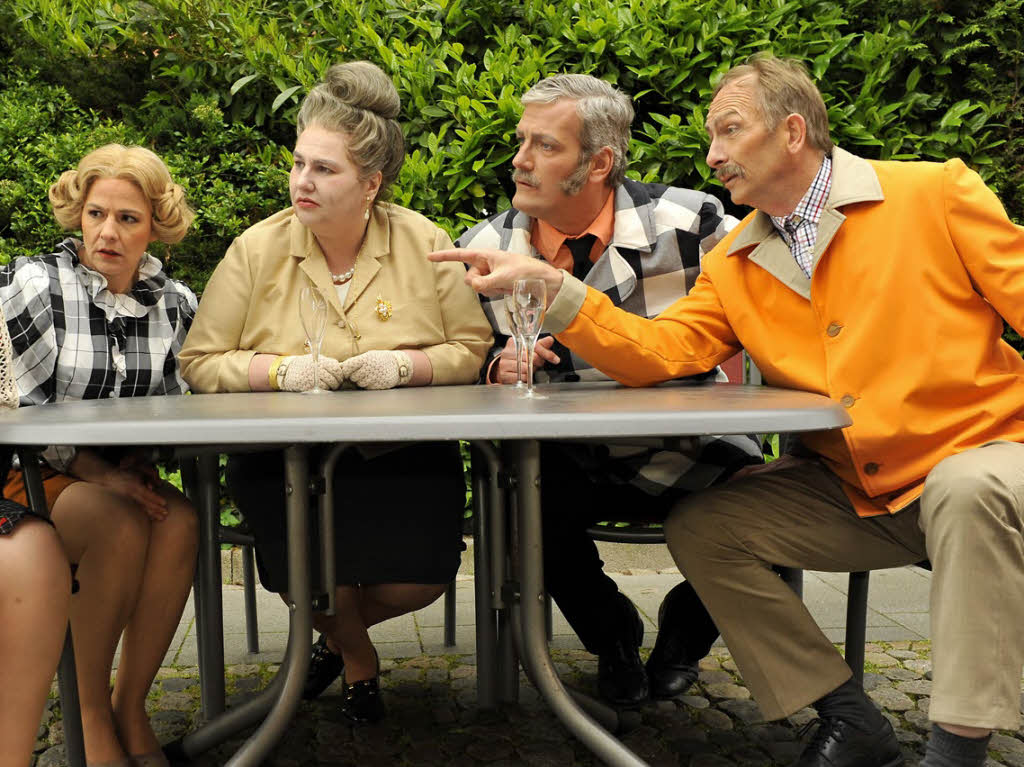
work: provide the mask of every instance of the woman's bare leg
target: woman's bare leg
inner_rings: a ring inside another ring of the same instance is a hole
[[[77,482],[67,487],[53,504],[52,518],[63,541],[68,558],[78,564],[77,577],[81,588],[71,601],[71,621],[87,761],[99,763],[123,759],[126,755],[116,733],[110,695],[111,667],[118,640],[136,604],[148,548],[150,521],[134,502],[95,483]]]
[[[122,641],[121,654],[113,695],[113,709],[119,740],[128,754],[137,755],[155,752],[160,745],[149,723],[145,708],[146,697],[176,630],[193,581],[198,544],[198,524],[195,512],[185,497],[169,486],[163,486],[161,492],[168,500],[168,514],[165,519],[151,522],[149,543],[137,602],[125,628]]]
[[[13,533],[0,537],[0,647],[4,648],[0,660],[0,688],[3,692],[4,704],[0,722],[0,767],[24,767],[29,764],[44,705],[52,682],[67,630],[71,583],[68,561],[56,532],[45,522],[23,518]]]

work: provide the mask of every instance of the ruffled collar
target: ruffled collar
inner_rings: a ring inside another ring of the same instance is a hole
[[[59,250],[70,258],[76,275],[95,305],[103,310],[109,320],[117,316],[144,317],[152,307],[157,305],[166,287],[168,279],[162,270],[162,263],[147,252],[143,254],[139,264],[139,278],[129,292],[124,294],[114,293],[109,290],[106,277],[82,263],[78,255],[82,242],[74,238],[67,238],[59,245]]]

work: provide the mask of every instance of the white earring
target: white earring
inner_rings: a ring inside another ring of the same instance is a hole
[[[368,221],[370,217],[370,209],[372,206],[372,198],[368,196],[366,199],[367,205],[364,214],[364,221]]]

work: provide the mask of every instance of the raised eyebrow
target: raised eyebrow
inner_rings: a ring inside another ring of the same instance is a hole
[[[532,141],[560,145],[561,143],[557,138],[549,134],[543,133],[535,133],[531,135]],[[526,134],[521,131],[517,130],[516,135],[517,140],[525,140]]]
[[[739,113],[734,109],[729,109],[720,114],[708,119],[705,124],[705,131],[710,132],[712,128],[725,119],[731,116],[737,115]]]
[[[310,163],[327,166],[333,168],[337,167],[332,161],[325,159],[313,157],[306,157],[301,152],[295,151],[293,154],[293,160],[299,160]]]

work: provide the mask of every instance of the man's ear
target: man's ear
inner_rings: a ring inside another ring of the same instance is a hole
[[[590,172],[587,181],[604,183],[612,170],[614,159],[614,153],[610,147],[604,146],[590,157]]]
[[[802,115],[796,113],[792,113],[785,118],[786,141],[788,151],[792,154],[796,154],[802,150],[806,145],[807,137],[807,130],[806,123]]]

